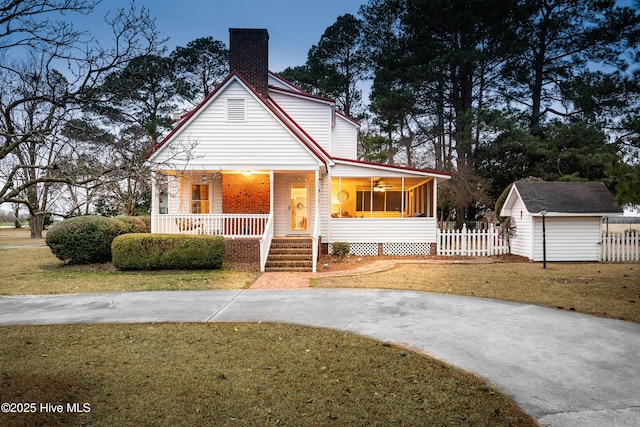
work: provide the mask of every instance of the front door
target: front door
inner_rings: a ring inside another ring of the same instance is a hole
[[[302,233],[300,234],[308,233],[308,184],[304,183],[290,184],[290,204],[289,208],[290,212],[290,231],[293,233]]]

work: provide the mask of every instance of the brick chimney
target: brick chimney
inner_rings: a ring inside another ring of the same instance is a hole
[[[268,98],[268,44],[269,36],[266,29],[251,29],[229,28],[230,38],[230,70],[236,72],[250,84],[252,85],[255,90],[265,98]]]

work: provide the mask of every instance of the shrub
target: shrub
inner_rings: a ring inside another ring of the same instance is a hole
[[[333,255],[338,257],[338,261],[341,262],[344,258],[344,257],[350,253],[350,244],[347,242],[336,242],[332,243],[332,253]]]
[[[175,235],[165,234],[128,234],[117,237],[112,243],[113,263],[117,268],[125,270],[191,269],[211,269],[220,268],[224,262],[225,250],[225,241],[222,236]]]
[[[141,215],[143,216],[139,216],[136,218],[140,218],[145,224],[147,231],[147,232],[151,232],[151,216],[149,215]]]
[[[146,233],[150,231],[145,222],[143,217],[133,216],[118,216],[113,218],[124,223],[127,227],[129,233]]]
[[[49,230],[46,236],[46,243],[56,257],[63,261],[67,261],[72,264],[81,264],[111,261],[111,243],[116,236],[127,233],[128,228],[123,222],[110,218],[99,216],[83,216],[71,218],[55,224]]]

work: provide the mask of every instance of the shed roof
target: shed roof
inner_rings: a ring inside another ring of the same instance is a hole
[[[601,214],[622,214],[622,209],[616,205],[614,197],[602,182],[534,182],[522,181],[513,184],[530,214],[537,213],[545,206],[550,213]]]

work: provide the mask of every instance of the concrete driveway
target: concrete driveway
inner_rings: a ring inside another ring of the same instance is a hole
[[[606,319],[531,305],[475,298],[407,291],[367,290],[299,289],[295,290],[259,290],[109,293],[38,297],[0,297],[0,325],[123,322],[282,322],[343,330],[398,344],[420,351],[484,377],[545,426],[640,426],[640,324]]]

